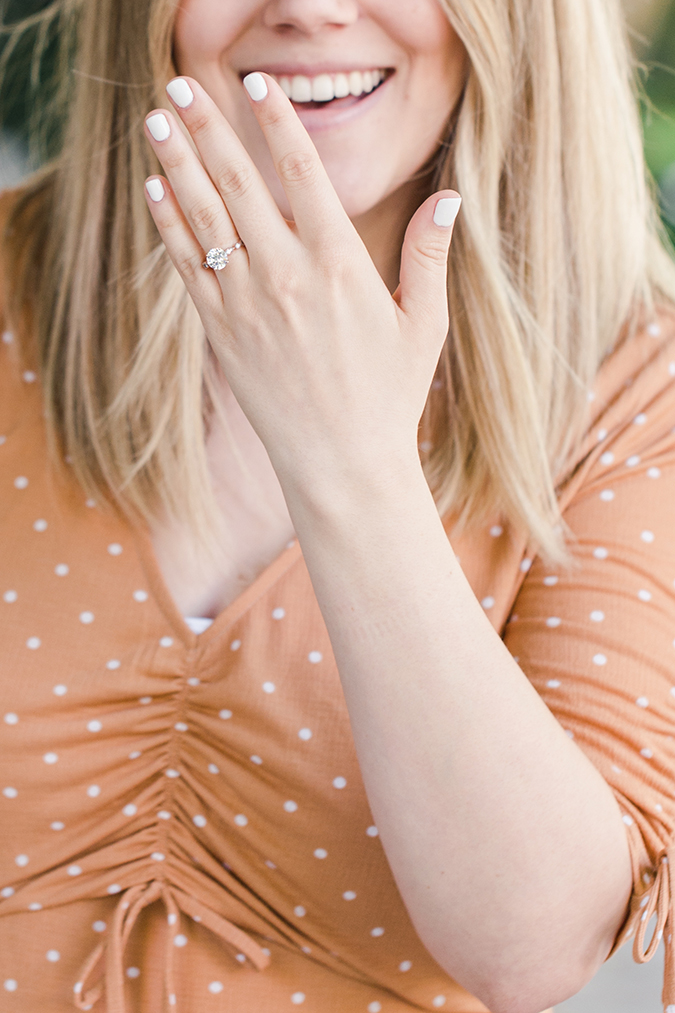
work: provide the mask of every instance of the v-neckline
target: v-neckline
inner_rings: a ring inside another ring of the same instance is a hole
[[[215,617],[211,625],[202,634],[194,634],[186,623],[169,589],[157,559],[150,532],[146,527],[135,527],[134,531],[137,553],[148,582],[149,589],[160,609],[168,621],[172,630],[188,648],[194,648],[204,645],[219,637],[250,609],[253,605],[303,555],[297,537],[292,539],[275,559],[262,570],[260,574]]]

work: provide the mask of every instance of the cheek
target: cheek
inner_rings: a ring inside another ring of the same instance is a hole
[[[189,68],[196,68],[201,64],[219,60],[224,52],[237,38],[250,15],[251,4],[234,0],[224,3],[215,3],[211,0],[184,0],[179,9],[174,29],[174,51],[176,63],[179,73],[187,73]]]
[[[468,74],[469,64],[466,49],[447,18],[439,0],[371,0],[378,8],[381,23],[387,33],[407,55],[409,76],[407,81],[410,95],[415,105],[421,103],[419,110],[423,123],[430,118],[444,117],[460,97]]]
[[[412,56],[440,56],[454,50],[456,46],[461,44],[445,13],[440,0],[369,0],[368,8],[371,14],[380,24],[384,30],[400,47]]]

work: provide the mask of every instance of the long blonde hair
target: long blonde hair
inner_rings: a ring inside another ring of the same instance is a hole
[[[449,273],[450,330],[421,424],[423,467],[441,515],[452,511],[461,527],[499,515],[537,544],[546,559],[566,559],[556,497],[571,453],[586,424],[588,394],[602,360],[660,298],[675,302],[675,268],[665,248],[644,166],[632,64],[619,0],[439,0],[469,56],[469,72],[462,98],[437,158],[430,186],[458,188],[464,200],[451,254]],[[149,522],[165,513],[198,526],[209,519],[212,501],[204,440],[213,401],[209,360],[199,319],[155,232],[142,192],[143,178],[159,169],[142,131],[147,110],[164,103],[164,86],[174,74],[172,36],[178,5],[174,0],[55,0],[29,23],[43,27],[58,17],[62,73],[52,114],[66,117],[63,152],[25,185],[14,206],[7,235],[10,311],[16,319],[27,317],[43,384],[48,428],[55,453],[68,455],[80,484]]]

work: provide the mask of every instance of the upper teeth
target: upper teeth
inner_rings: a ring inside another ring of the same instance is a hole
[[[383,81],[386,75],[386,70],[377,69],[368,71],[356,71],[332,74],[324,73],[312,78],[302,75],[296,75],[292,77],[272,75],[278,82],[287,96],[295,103],[316,102],[325,102],[351,95],[357,97],[372,90]]]

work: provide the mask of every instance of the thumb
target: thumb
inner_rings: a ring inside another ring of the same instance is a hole
[[[455,222],[461,206],[461,197],[455,191],[442,191],[427,199],[413,216],[407,228],[401,254],[400,283],[393,297],[405,315],[413,319],[442,324],[447,331],[447,260]]]

